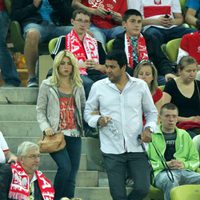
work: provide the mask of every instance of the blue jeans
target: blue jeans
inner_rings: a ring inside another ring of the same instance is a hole
[[[16,67],[7,48],[6,44],[6,40],[9,24],[10,21],[8,16],[7,12],[3,11],[0,11],[0,66],[3,79],[6,84],[14,86],[19,86],[21,81],[20,80],[18,74],[16,70]]]
[[[155,178],[155,185],[156,187],[162,189],[164,193],[164,200],[170,200],[170,193],[171,189],[175,187],[180,185],[191,184],[200,184],[200,174],[192,171],[186,170],[184,170],[180,169],[182,170],[172,170],[172,171],[174,178],[174,182],[172,183],[169,179],[166,172],[164,171],[160,172]]]
[[[50,154],[53,159],[56,163],[58,168],[57,171],[54,181],[54,185],[55,191],[56,191],[54,200],[60,200],[60,198],[64,197],[73,198],[74,196],[75,188],[76,176],[79,168],[81,152],[81,138],[79,137],[71,137],[65,136],[66,143],[66,147],[62,150],[58,152],[52,153]]]
[[[110,190],[111,195],[113,199],[114,200],[142,200],[148,193],[150,186],[150,166],[148,162],[147,157],[144,152],[134,152],[134,153],[112,154],[107,154],[103,153],[103,156],[105,164],[106,171],[107,171]],[[130,177],[131,178],[132,178],[134,182],[133,189],[129,195],[126,194],[126,188],[125,181],[127,173],[128,170]]]
[[[115,38],[116,36],[117,35],[125,31],[123,27],[121,26],[119,26],[107,29],[101,28],[99,28],[93,25],[91,25],[90,30],[94,35],[94,37],[104,45],[105,45],[105,43],[111,39]]]

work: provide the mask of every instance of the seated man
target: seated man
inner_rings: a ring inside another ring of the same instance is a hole
[[[158,69],[161,67],[173,67],[171,62],[165,56],[161,49],[161,45],[173,39],[182,37],[184,34],[189,33],[195,30],[181,26],[183,22],[183,18],[180,4],[179,0],[170,0],[172,1],[164,0],[138,0],[133,2],[131,6],[141,12],[143,16],[143,34],[146,40],[147,47],[150,60],[152,60]],[[164,73],[166,80],[173,78],[176,76],[169,71]]]
[[[38,87],[38,82],[35,70],[36,65],[38,58],[38,44],[45,41],[47,42],[51,39],[67,33],[71,30],[71,26],[65,26],[70,24],[71,14],[72,13],[71,2],[70,0],[63,1],[59,0],[13,0],[12,4],[12,19],[19,21],[22,26],[24,34],[25,40],[24,52],[27,66],[29,73],[28,87]]]
[[[4,165],[0,167],[0,199],[3,200],[9,199],[10,200],[22,200],[29,199],[46,200],[44,199],[53,200],[54,198],[54,189],[50,181],[46,178],[42,172],[37,170],[39,166],[40,160],[40,154],[38,145],[34,143],[26,141],[19,145],[17,152],[18,162],[14,164],[8,165]]]
[[[78,60],[79,62],[79,67],[84,86],[86,96],[87,98],[91,87],[93,83],[94,82],[103,78],[105,78],[105,65],[104,67],[106,53],[105,52],[102,46],[102,44],[88,34],[87,33],[87,29],[89,28],[90,22],[90,14],[83,10],[78,9],[74,11],[72,17],[71,22],[73,26],[73,28],[71,32],[65,36],[61,36],[58,40],[58,41],[52,54],[53,58],[60,50],[66,49],[72,52]]]
[[[127,1],[125,0],[106,0],[102,1],[96,0],[91,1],[89,0],[73,0],[72,2],[72,6],[77,9],[77,8],[81,9],[80,8],[85,10],[92,15],[92,25],[90,29],[93,34],[94,34],[95,38],[101,42],[103,44],[104,44],[109,40],[115,38],[116,35],[123,32],[124,30],[122,26],[121,27],[122,17],[123,13],[127,10]]]
[[[180,185],[189,184],[200,184],[200,174],[194,171],[199,167],[199,156],[196,148],[191,138],[188,133],[184,130],[176,128],[176,124],[178,119],[178,110],[176,106],[171,103],[167,103],[162,106],[160,113],[160,120],[161,124],[159,127],[158,131],[152,134],[152,143],[149,143],[148,149],[148,153],[154,172],[155,179],[154,180],[154,185],[158,188],[162,189],[164,193],[164,200],[170,200],[170,192],[172,188]],[[164,160],[165,159],[168,166],[172,174],[170,176],[170,172],[165,170],[165,167],[164,167],[160,157],[162,157],[157,154],[161,154]],[[154,147],[155,146],[159,153],[157,153]]]
[[[128,63],[127,71],[132,77],[133,75],[133,71],[137,64],[142,60],[148,60],[148,53],[146,47],[146,43],[144,38],[142,34],[140,33],[142,28],[142,16],[140,12],[134,9],[128,9],[124,14],[122,20],[122,24],[124,27],[126,31],[125,32],[118,35],[114,41],[113,45],[113,49],[124,49],[125,52],[127,57]]]
[[[200,1],[198,0],[187,0],[187,4],[186,5],[187,9],[186,13],[185,20],[189,25],[192,25],[198,27],[196,26],[200,27],[200,14],[199,16],[200,10]]]

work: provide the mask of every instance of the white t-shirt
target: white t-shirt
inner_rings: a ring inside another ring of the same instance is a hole
[[[2,132],[0,132],[0,163],[5,163],[6,161],[5,155],[4,152],[9,150],[7,143],[4,138]]]
[[[173,13],[182,13],[180,4],[179,0],[128,0],[128,9],[135,9],[141,12],[143,18],[148,19],[155,19],[159,18],[159,17],[167,14],[168,15],[172,18],[174,18]],[[155,25],[148,25],[144,27],[145,30],[151,26],[162,28],[166,28],[166,27]],[[171,28],[175,26],[176,25],[169,27]]]

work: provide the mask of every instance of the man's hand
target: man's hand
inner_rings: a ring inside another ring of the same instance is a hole
[[[123,22],[122,21],[122,17],[121,14],[117,12],[111,11],[111,15],[113,20],[119,23]]]
[[[37,9],[39,7],[42,0],[33,0],[33,4]]]
[[[170,169],[184,169],[184,164],[180,161],[172,159],[173,160],[168,161],[167,164],[168,165]]]
[[[144,128],[146,129],[142,132],[141,137],[142,142],[148,143],[152,141],[152,139],[151,134],[152,134],[149,128]]]
[[[108,126],[107,125],[110,120],[111,121],[112,118],[108,116],[102,116],[98,119],[97,124],[102,127]]]
[[[108,16],[108,11],[100,7],[99,7],[95,9],[94,9],[92,13],[94,15],[101,16],[99,17],[106,18],[104,17]]]
[[[98,64],[98,63],[91,59],[87,59],[85,62],[85,68],[91,68],[96,69],[96,67]]]

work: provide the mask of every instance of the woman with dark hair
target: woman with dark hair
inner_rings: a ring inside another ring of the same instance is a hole
[[[171,102],[175,104],[178,108],[179,109],[178,126],[180,128],[186,129],[190,134],[192,138],[193,137],[197,134],[199,133],[200,127],[200,92],[199,94],[200,86],[200,81],[196,80],[195,79],[197,72],[197,65],[198,67],[196,60],[190,56],[185,56],[183,57],[182,57],[178,65],[179,75],[180,76],[175,79],[170,80],[172,81],[167,82],[165,87],[164,90],[163,100],[163,104]]]

